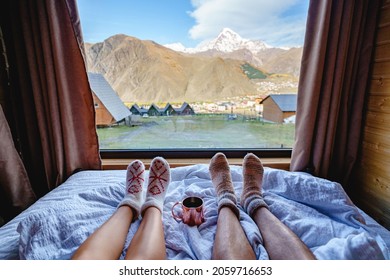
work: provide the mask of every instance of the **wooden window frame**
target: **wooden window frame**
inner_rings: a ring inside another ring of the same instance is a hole
[[[213,155],[214,155],[218,152],[224,153],[228,159],[230,164],[241,165],[243,157],[248,153],[252,153],[258,156],[263,162],[264,166],[276,168],[285,170],[289,170],[291,157],[292,149],[269,149],[173,149],[151,150],[133,149],[135,150],[100,150],[100,154],[102,161],[102,168],[105,170],[122,169],[126,169],[127,165],[133,160],[138,159],[142,160],[148,169],[150,162],[154,157],[159,156],[163,157],[169,161],[171,167],[175,167],[186,166],[194,164],[208,164]]]

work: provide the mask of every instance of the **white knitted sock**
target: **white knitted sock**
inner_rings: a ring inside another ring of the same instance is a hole
[[[163,206],[166,192],[170,182],[170,167],[168,163],[164,158],[160,157],[155,157],[151,163],[149,171],[149,177],[147,191],[146,195],[146,199],[141,209],[141,215],[143,215],[146,209],[150,207],[155,207],[159,209],[162,214],[163,210]]]
[[[133,211],[134,215],[133,220],[139,217],[141,206],[142,194],[142,190],[144,182],[145,168],[144,164],[140,160],[135,160],[129,164],[127,168],[126,179],[126,190],[125,195],[121,202],[119,203],[118,207],[125,205],[127,205],[131,207]]]

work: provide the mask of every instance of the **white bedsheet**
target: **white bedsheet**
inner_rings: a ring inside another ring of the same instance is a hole
[[[264,178],[264,197],[272,212],[287,225],[303,240],[319,259],[389,259],[390,233],[374,221],[352,203],[339,184],[305,174],[266,168]],[[0,259],[69,259],[81,243],[95,230],[111,216],[124,194],[125,186],[125,170],[114,171],[82,171],[72,176],[63,184],[42,198],[28,209],[0,229]],[[210,259],[211,257],[217,221],[217,209],[215,193],[208,171],[208,165],[201,164],[172,169],[172,180],[166,196],[163,218],[168,259]],[[205,223],[197,227],[190,227],[174,220],[171,215],[171,206],[186,195],[196,195],[202,197],[205,203]],[[258,259],[268,259],[268,255],[262,244],[262,238],[256,225],[247,214],[241,210],[241,223]],[[238,198],[241,192],[242,184],[241,166],[231,166],[233,180]],[[121,258],[125,255],[127,247],[140,224],[140,219],[131,225]]]

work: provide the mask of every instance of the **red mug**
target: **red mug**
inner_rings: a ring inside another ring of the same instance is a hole
[[[173,216],[175,220],[179,222],[181,221],[186,224],[190,226],[197,226],[201,224],[205,221],[204,216],[203,201],[200,197],[196,197],[194,196],[192,197],[188,197],[184,199],[184,200],[180,202],[176,202],[172,207],[171,211]],[[174,208],[180,204],[182,209],[181,213],[175,215]]]

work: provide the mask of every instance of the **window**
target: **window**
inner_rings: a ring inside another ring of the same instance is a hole
[[[85,44],[89,80],[100,109],[107,112],[97,114],[97,130],[101,150],[125,150],[140,151],[167,150],[173,152],[183,150],[207,151],[214,150],[291,150],[294,142],[296,102],[301,55],[309,0],[281,1],[239,0],[233,1],[211,0],[199,1],[191,0],[106,1],[78,0],[78,4]]]

